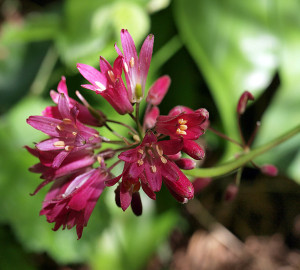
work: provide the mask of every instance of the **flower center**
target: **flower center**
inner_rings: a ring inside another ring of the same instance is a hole
[[[188,128],[188,126],[186,125],[188,121],[181,118],[177,120],[179,121],[178,122],[179,126],[176,131],[176,134],[181,135],[185,135],[187,134],[186,131]]]

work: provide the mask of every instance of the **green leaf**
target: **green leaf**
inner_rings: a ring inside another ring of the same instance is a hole
[[[225,133],[234,139],[238,139],[238,133],[236,117],[236,107],[239,97],[243,91],[248,90],[252,92],[256,97],[267,86],[274,72],[278,65],[278,57],[277,53],[279,44],[278,39],[270,29],[276,21],[272,11],[275,6],[274,1],[240,1],[202,0],[204,1],[191,0],[185,1],[177,0],[175,3],[175,18],[180,35],[185,44],[204,76],[208,84],[220,114]],[[237,149],[233,144],[228,145],[227,157],[232,155]]]

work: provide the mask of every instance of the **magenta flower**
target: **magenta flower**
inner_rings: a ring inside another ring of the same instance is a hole
[[[88,221],[97,201],[99,198],[105,187],[104,183],[108,176],[108,174],[102,167],[97,169],[94,169],[80,175],[74,176],[69,179],[62,178],[55,182],[46,196],[40,215],[45,215],[49,223],[55,222],[54,231],[58,230],[61,227],[70,229],[75,226],[79,240],[81,238],[83,229],[87,225]]]
[[[95,158],[92,150],[86,149],[81,150],[77,151],[71,153],[66,157],[58,168],[53,168],[53,162],[57,154],[56,151],[41,151],[37,149],[31,148],[26,146],[26,149],[33,155],[39,158],[40,162],[32,166],[29,170],[35,173],[41,173],[41,179],[45,179],[35,190],[32,195],[34,195],[43,187],[47,184],[59,178],[71,175],[75,173],[82,173],[89,169],[91,169],[96,159]]]
[[[82,76],[86,78],[91,84],[82,85],[82,87],[92,90],[104,97],[113,107],[121,115],[133,112],[133,108],[128,98],[127,91],[122,79],[121,74],[122,76],[123,57],[119,56],[114,62],[113,68],[104,58],[100,57],[100,66],[101,72],[97,70],[91,66],[84,64],[77,64],[77,67]]]
[[[157,106],[158,105],[159,105],[165,96],[169,88],[171,81],[170,77],[165,75],[156,80],[152,86],[150,87],[146,100],[147,102]]]
[[[77,119],[79,111],[75,105],[71,110],[67,100],[64,94],[61,94],[58,103],[58,111],[60,115],[60,119],[43,116],[31,116],[27,119],[27,123],[33,127],[45,133],[51,137],[35,145],[41,151],[56,151],[57,153],[53,161],[52,166],[54,168],[58,168],[69,154],[73,151],[77,151],[86,148],[93,148],[100,144],[101,140],[98,132],[94,129],[86,126],[79,122]]]
[[[159,116],[157,120],[156,127],[156,132],[167,135],[173,138],[182,138],[188,140],[195,140],[199,138],[204,132],[204,130],[201,125],[203,124],[207,117],[202,111],[196,111],[191,113],[187,113],[183,112],[177,115]]]
[[[121,41],[124,54],[124,67],[125,75],[127,85],[129,100],[133,103],[140,102],[144,96],[145,86],[148,73],[151,61],[153,49],[154,37],[152,34],[148,35],[143,44],[140,51],[139,58],[137,52],[134,41],[129,33],[127,29],[121,29]],[[121,51],[116,45],[115,47],[117,51],[120,56],[123,56]]]
[[[58,85],[57,88],[58,93],[53,90],[50,91],[50,95],[54,103],[58,104],[60,94],[64,94],[64,95],[68,102],[70,109],[71,109],[75,106],[76,106],[79,112],[77,117],[80,122],[84,124],[95,126],[102,126],[105,120],[105,116],[101,111],[97,110],[99,117],[104,120],[101,121],[93,116],[88,109],[83,105],[79,103],[75,100],[69,97],[66,82],[66,80],[64,76],[62,76],[61,80]],[[42,112],[43,116],[51,117],[60,119],[61,117],[57,106],[49,106]]]
[[[193,198],[193,188],[190,182],[173,161],[168,158],[168,155],[173,155],[179,152],[183,146],[181,139],[176,139],[158,142],[156,137],[153,132],[149,131],[145,136],[141,144],[137,147],[123,152],[119,155],[119,159],[125,161],[124,169],[121,175],[106,182],[108,186],[116,184],[122,177],[122,181],[120,185],[120,205],[124,211],[127,209],[131,202],[133,193],[138,192],[141,186],[144,191],[150,198],[154,199],[156,198],[155,193],[161,189],[162,180],[170,190],[173,196],[181,202]]]

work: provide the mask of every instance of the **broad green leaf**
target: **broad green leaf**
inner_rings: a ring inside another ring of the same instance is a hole
[[[297,10],[300,8],[300,1],[292,0],[291,1],[279,2],[278,11],[278,19],[280,22],[279,34],[281,42],[280,55],[280,69],[279,67],[281,82],[280,89],[262,119],[262,125],[255,144],[261,144],[275,137],[278,132],[283,132],[299,124],[300,122],[300,62],[297,60],[300,56],[300,38],[299,34],[300,20]],[[289,176],[295,179],[300,183],[299,159],[300,151],[300,136],[299,136],[258,159],[259,163],[273,163],[278,166],[281,172],[289,171]],[[288,153],[292,153],[296,158],[293,162],[293,156]]]
[[[239,97],[243,91],[248,90],[257,95],[266,87],[270,80],[274,71],[278,65],[278,39],[270,29],[273,23],[276,21],[273,15],[274,1],[238,1],[202,0],[204,1],[191,0],[185,1],[175,0],[175,18],[180,35],[185,44],[204,76],[208,84],[220,114],[225,133],[233,138],[238,139],[238,133],[236,121],[236,107]],[[233,154],[236,148],[230,145],[227,154]]]

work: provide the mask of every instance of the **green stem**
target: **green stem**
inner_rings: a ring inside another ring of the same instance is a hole
[[[279,137],[270,142],[250,151],[241,156],[237,159],[212,168],[199,168],[187,171],[186,169],[185,174],[196,177],[216,177],[231,173],[252,160],[256,157],[262,154],[278,145],[292,137],[300,132],[300,124],[298,126]]]

